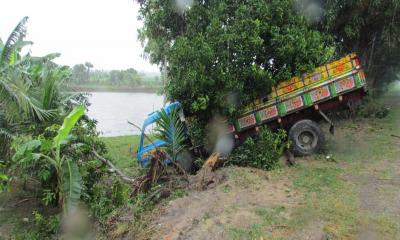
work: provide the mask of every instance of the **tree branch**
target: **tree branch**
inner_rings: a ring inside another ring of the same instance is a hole
[[[137,180],[133,178],[131,178],[127,176],[119,169],[114,166],[112,162],[99,155],[94,149],[92,152],[97,159],[101,161],[101,162],[105,164],[112,169],[113,172],[125,182],[131,184],[133,184],[137,183]]]

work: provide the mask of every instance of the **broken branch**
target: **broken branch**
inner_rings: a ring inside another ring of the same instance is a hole
[[[119,177],[124,181],[128,183],[133,184],[137,182],[136,179],[132,178],[131,178],[127,176],[119,169],[114,166],[112,162],[99,155],[94,149],[92,152],[97,159],[101,161],[101,162],[105,164]]]

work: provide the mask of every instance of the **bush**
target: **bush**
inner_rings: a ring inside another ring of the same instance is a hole
[[[285,147],[287,135],[285,130],[280,129],[274,133],[267,128],[262,128],[257,138],[255,139],[249,138],[239,147],[235,150],[231,156],[230,162],[237,165],[242,166],[248,166],[268,170],[274,169],[278,165],[278,161]]]
[[[366,96],[368,97],[365,97],[357,112],[358,116],[360,116],[366,118],[382,118],[386,117],[389,113],[390,109],[385,106],[381,103],[378,102],[376,98],[372,98],[371,96]]]
[[[86,201],[88,204],[90,210],[91,216],[95,218],[100,224],[104,224],[107,219],[112,212],[130,201],[130,190],[129,186],[124,183],[113,177],[103,178],[98,182],[92,186],[92,190],[91,194]]]
[[[13,239],[23,239],[42,240],[53,239],[59,233],[60,225],[60,216],[58,215],[43,216],[43,215],[36,211],[32,212],[33,218],[31,223],[32,227],[27,227],[25,222],[19,222],[20,226],[14,230]]]

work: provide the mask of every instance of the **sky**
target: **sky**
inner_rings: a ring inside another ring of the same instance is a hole
[[[25,16],[29,17],[27,27],[28,33],[26,40],[35,42],[30,48],[32,55],[41,56],[55,52],[61,53],[61,57],[56,60],[57,63],[71,66],[88,61],[92,63],[95,69],[102,69],[106,70],[134,68],[142,72],[159,72],[158,66],[152,65],[142,57],[143,53],[143,48],[137,38],[137,29],[143,25],[137,18],[139,6],[131,0],[9,0],[2,0],[0,20],[0,37],[4,42],[19,21]]]

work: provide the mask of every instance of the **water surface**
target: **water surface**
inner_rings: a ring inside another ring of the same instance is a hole
[[[148,114],[161,108],[163,104],[163,97],[153,93],[132,93],[110,92],[92,92],[89,98],[91,105],[88,112],[89,117],[96,119],[98,122],[97,129],[102,132],[102,136],[117,136],[139,134],[139,130],[135,128],[127,123],[128,120],[140,126],[141,126]]]

